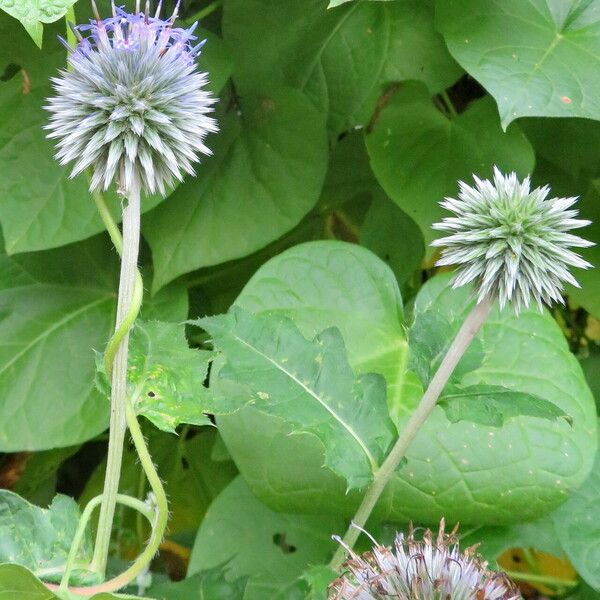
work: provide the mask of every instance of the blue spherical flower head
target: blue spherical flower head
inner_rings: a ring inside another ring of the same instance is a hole
[[[493,181],[480,179],[474,175],[475,187],[459,182],[459,198],[446,198],[440,205],[455,214],[433,225],[434,229],[449,232],[447,236],[434,241],[431,245],[443,247],[440,259],[436,265],[457,265],[457,272],[453,282],[454,287],[475,283],[480,302],[487,296],[499,299],[500,307],[511,304],[517,313],[533,301],[542,309],[542,303],[564,302],[561,292],[565,283],[580,287],[569,270],[571,266],[586,268],[593,266],[570,249],[588,247],[594,244],[575,235],[569,231],[588,225],[589,221],[576,219],[578,211],[572,208],[577,198],[548,198],[551,189],[546,186],[531,190],[529,177],[520,182],[515,173],[504,175],[495,167]]]
[[[203,42],[194,45],[196,24],[188,29],[174,28],[177,11],[167,20],[160,19],[160,2],[154,16],[150,15],[148,3],[144,12],[140,12],[137,0],[135,13],[113,6],[112,16],[102,20],[92,0],[96,19],[73,28],[79,42],[69,56],[70,69],[61,71],[60,76],[52,79],[56,95],[49,100],[47,108],[52,114],[47,129],[51,132],[47,137],[57,139],[57,157],[62,165],[74,162],[71,178],[89,168],[92,172],[90,190],[107,189],[116,179],[120,193],[127,195],[135,185],[150,193],[158,191],[162,194],[186,173],[194,174],[193,165],[202,154],[212,154],[204,142],[208,133],[217,131],[217,123],[210,115],[216,101],[205,87],[208,81],[207,74],[198,71],[195,61]]]

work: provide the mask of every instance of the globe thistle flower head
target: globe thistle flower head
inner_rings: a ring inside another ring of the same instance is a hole
[[[420,540],[415,537],[415,529],[411,525],[407,536],[401,533],[396,536],[393,547],[385,547],[372,540],[374,544],[373,550],[359,556],[347,547],[350,557],[343,565],[344,572],[342,576],[330,584],[328,600],[389,600],[393,599],[412,600],[515,600],[521,598],[517,590],[504,574],[487,570],[487,564],[476,555],[475,547],[468,548],[463,552],[459,550],[456,528],[449,534],[445,533],[445,523],[442,519],[437,536],[427,529]]]
[[[115,179],[121,192],[126,196],[135,184],[150,194],[158,190],[162,194],[186,173],[194,174],[193,165],[201,154],[211,154],[204,142],[208,133],[217,131],[216,121],[210,116],[215,100],[205,88],[208,81],[207,74],[198,71],[195,62],[202,46],[194,35],[196,24],[188,29],[174,27],[177,11],[168,19],[160,19],[161,3],[152,17],[148,2],[144,12],[140,12],[138,0],[134,14],[113,5],[112,16],[102,19],[92,1],[95,17],[90,23],[71,27],[79,40],[75,48],[70,48],[69,69],[52,79],[56,95],[48,100],[47,108],[52,114],[46,129],[50,131],[48,137],[57,140],[57,158],[62,165],[73,163],[72,178],[88,168],[92,171],[90,190],[107,189]]]
[[[564,302],[561,292],[565,283],[580,287],[569,270],[571,266],[586,268],[593,266],[570,248],[592,247],[592,243],[569,232],[591,222],[575,218],[579,212],[572,207],[578,198],[549,198],[550,190],[548,186],[531,189],[529,176],[520,182],[514,172],[506,176],[494,167],[493,181],[480,179],[474,175],[475,187],[460,181],[458,198],[446,198],[440,205],[455,214],[433,225],[434,229],[450,234],[433,242],[432,246],[443,247],[440,260],[435,263],[440,266],[457,265],[457,271],[453,283],[454,287],[476,283],[479,302],[487,296],[498,297],[501,310],[507,304],[511,304],[517,313],[533,301],[542,309],[542,303]]]

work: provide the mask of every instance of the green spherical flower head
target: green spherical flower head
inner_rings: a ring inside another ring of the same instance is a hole
[[[487,564],[476,555],[475,546],[460,552],[455,528],[449,535],[444,532],[445,527],[442,519],[438,534],[434,535],[429,529],[424,532],[422,539],[417,539],[412,526],[407,536],[401,533],[397,535],[392,548],[385,547],[373,540],[373,550],[360,556],[348,549],[352,557],[343,564],[344,574],[330,585],[328,599],[333,600],[515,600],[522,598],[514,585],[501,573],[487,570]]]
[[[206,88],[208,74],[197,71],[195,60],[203,43],[193,46],[195,25],[188,29],[174,27],[177,10],[166,20],[160,19],[160,1],[155,16],[150,15],[148,1],[145,12],[140,12],[137,0],[135,12],[129,13],[113,5],[113,15],[102,20],[94,5],[96,16],[89,24],[72,27],[79,42],[74,49],[70,47],[69,68],[53,79],[56,95],[48,101],[47,109],[51,112],[48,137],[57,139],[57,157],[62,165],[73,163],[72,178],[87,168],[92,171],[90,189],[107,189],[116,179],[120,191],[126,196],[134,186],[152,193],[158,190],[162,194],[186,173],[193,174],[193,165],[201,154],[211,154],[204,142],[207,134],[217,130],[216,121],[210,116],[215,100]]]
[[[475,178],[475,188],[459,181],[459,198],[446,198],[440,205],[455,214],[433,225],[434,229],[450,233],[445,237],[434,241],[431,245],[443,247],[440,260],[435,264],[440,266],[457,265],[457,272],[453,282],[454,288],[474,282],[477,287],[479,302],[488,296],[498,297],[501,309],[507,304],[512,305],[516,313],[534,301],[541,310],[543,303],[564,302],[561,292],[566,282],[578,287],[578,283],[569,271],[570,267],[588,268],[593,266],[569,248],[593,246],[590,242],[570,233],[574,229],[589,225],[589,221],[576,219],[578,212],[571,208],[578,198],[548,198],[550,191],[548,185],[530,190],[530,178],[519,181],[515,173],[504,175],[495,167],[493,181]]]

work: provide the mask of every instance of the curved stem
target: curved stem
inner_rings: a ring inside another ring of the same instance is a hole
[[[111,381],[111,410],[107,464],[103,493],[94,552],[91,568],[101,574],[105,573],[120,477],[126,422],[126,401],[128,348],[129,330],[139,311],[141,304],[143,289],[139,282],[140,276],[137,268],[140,234],[140,183],[136,181],[134,187],[130,190],[126,205],[123,209],[123,239],[121,249],[121,268],[115,333],[109,342],[105,356],[105,364],[109,364],[107,375]],[[108,230],[118,251],[118,245],[115,241],[116,231]]]
[[[75,564],[76,558],[84,536],[87,525],[95,508],[102,502],[103,495],[98,495],[88,502],[80,518],[77,529],[72,541],[59,588],[61,590],[67,590],[70,577]],[[136,498],[121,494],[117,494],[116,499],[117,503],[125,505],[133,508],[151,522],[154,517],[154,511],[148,507],[146,503]]]
[[[347,531],[330,564],[332,570],[338,570],[343,562],[346,548],[352,548],[361,533],[359,528],[363,528],[384,489],[391,479],[411,443],[433,410],[448,380],[462,356],[488,316],[494,301],[488,296],[475,306],[466,318],[449,348],[416,409],[411,416],[395,444],[381,466],[374,474],[373,481],[367,491],[355,515],[351,525]]]
[[[143,435],[135,414],[131,401],[126,399],[126,420],[139,458],[154,495],[155,508],[153,512],[151,536],[146,547],[129,568],[116,577],[95,586],[85,587],[68,587],[69,592],[86,596],[91,596],[98,593],[117,591],[133,581],[139,574],[143,572],[158,550],[166,529],[168,518],[168,506],[166,494],[148,451]],[[56,585],[46,584],[51,589],[57,589]],[[130,498],[130,500],[140,500]]]

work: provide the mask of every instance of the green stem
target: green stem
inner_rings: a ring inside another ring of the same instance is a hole
[[[457,115],[457,112],[447,92],[445,90],[440,93],[440,95],[448,112],[450,117],[454,119]]]
[[[105,592],[114,592],[124,587],[133,581],[148,565],[158,550],[166,529],[168,518],[168,506],[167,497],[148,450],[131,401],[126,398],[126,416],[127,424],[142,466],[154,495],[155,508],[152,512],[152,530],[147,546],[130,567],[118,576],[99,585],[87,587],[68,587],[69,592],[86,596],[90,596]],[[56,585],[46,584],[51,589],[57,589]],[[129,497],[129,501],[141,502]]]
[[[99,495],[88,502],[80,518],[77,529],[72,541],[68,557],[65,566],[59,589],[63,591],[67,590],[71,574],[74,567],[78,552],[86,530],[87,525],[95,508],[101,503],[103,496]],[[117,503],[134,508],[140,514],[147,518],[151,523],[154,517],[154,511],[147,506],[144,502],[136,498],[120,494],[117,494]]]
[[[215,0],[209,4],[194,15],[185,20],[191,22],[200,21],[206,17],[214,12],[222,6],[224,0]]]
[[[518,581],[532,582],[537,583],[546,584],[550,586],[556,586],[566,588],[575,588],[579,586],[579,582],[545,575],[504,570],[503,572],[511,579]]]
[[[372,484],[368,489],[347,531],[330,564],[330,568],[337,571],[343,563],[345,550],[353,547],[360,533],[382,493],[394,474],[411,443],[435,407],[438,399],[456,366],[471,342],[487,318],[493,304],[493,300],[487,297],[475,306],[466,318],[448,350],[416,409],[411,416],[395,444],[379,469],[375,471]]]
[[[126,421],[127,366],[129,330],[133,324],[141,306],[143,290],[137,265],[140,237],[140,190],[137,180],[129,192],[127,202],[123,209],[123,237],[120,243],[113,225],[109,229],[109,233],[121,255],[121,267],[115,332],[108,344],[105,354],[105,368],[111,384],[111,410],[107,464],[103,493],[93,558],[91,568],[101,574],[105,574],[120,477]],[[111,213],[105,212],[100,214],[104,220]]]

